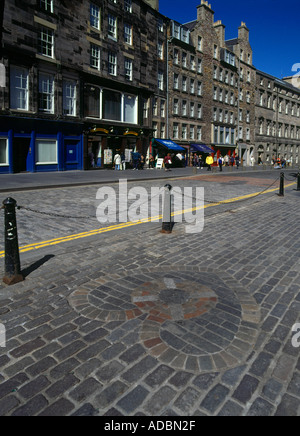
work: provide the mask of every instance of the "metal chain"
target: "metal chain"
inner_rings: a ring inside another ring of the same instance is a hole
[[[84,220],[88,220],[96,218],[96,214],[93,216],[75,216],[42,211],[23,206],[17,206],[17,210],[24,210],[32,213],[36,213],[40,215],[48,216],[58,218],[71,219]],[[257,197],[261,195],[277,183],[280,178],[279,176],[272,184],[267,187],[262,191],[255,195],[248,198],[238,200],[235,202],[242,202],[250,200]],[[222,203],[226,204],[227,200],[208,200],[204,199],[205,203],[213,204]],[[149,199],[149,198],[144,202],[139,206],[141,206],[161,194],[159,193],[154,196]],[[195,197],[189,196],[181,192],[180,193],[181,195],[194,200],[198,200]],[[128,207],[126,210],[117,212],[120,214],[128,211]],[[289,180],[286,175],[284,179]]]

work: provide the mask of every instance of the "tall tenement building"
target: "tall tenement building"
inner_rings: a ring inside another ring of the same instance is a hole
[[[281,80],[259,71],[253,65],[253,55],[249,40],[249,30],[243,21],[237,32],[237,38],[230,40],[225,39],[225,25],[220,21],[214,22],[214,12],[209,4],[202,0],[195,13],[195,20],[188,23],[179,23],[159,13],[159,0],[84,0],[76,2],[68,0],[2,0],[0,9],[0,173],[78,170],[111,166],[116,152],[121,151],[130,160],[130,152],[138,150],[145,155],[173,151],[180,145],[190,158],[193,151],[204,154],[212,150],[215,156],[239,154],[245,165],[250,165],[252,156],[257,162],[270,163],[272,158],[279,155],[294,163],[299,162],[300,108],[300,90],[287,81]]]

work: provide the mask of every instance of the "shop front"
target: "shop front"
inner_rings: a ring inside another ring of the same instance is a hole
[[[128,168],[130,166],[132,153],[137,151],[145,156],[149,153],[150,135],[150,131],[144,131],[141,129],[116,126],[94,127],[89,128],[86,132],[86,151],[85,149],[86,162],[85,169],[94,169],[113,168],[114,164],[114,158],[117,153],[125,156],[124,157]]]
[[[0,140],[0,173],[41,172],[58,171],[83,170],[83,125],[64,122],[8,117],[1,117]]]

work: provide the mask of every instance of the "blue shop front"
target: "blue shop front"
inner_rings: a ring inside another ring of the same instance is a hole
[[[63,121],[54,121],[26,118],[20,118],[0,116],[0,174],[4,173],[37,172],[83,170],[84,125],[80,123],[67,122]]]

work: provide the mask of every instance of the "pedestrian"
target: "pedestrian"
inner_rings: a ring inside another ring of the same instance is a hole
[[[201,154],[199,157],[199,168],[201,168],[201,171],[203,169],[204,165],[203,157]]]
[[[226,153],[225,159],[224,157],[225,166],[228,167],[229,165],[229,157]]]
[[[240,161],[239,155],[236,155],[235,159],[237,170],[239,169]]]
[[[144,155],[141,155],[140,162],[140,169],[143,170],[144,168],[145,163],[145,159]]]
[[[233,167],[234,166],[234,162],[235,160],[233,156],[231,156],[230,161],[231,166]]]
[[[138,170],[139,168],[141,156],[139,152],[135,152],[133,153],[132,154],[133,170]]]
[[[164,159],[165,171],[171,171],[170,168],[171,163],[172,165],[172,161],[170,153],[168,153],[166,157]]]
[[[196,153],[194,153],[192,160],[193,167],[198,167],[198,163],[199,163],[198,157]]]
[[[212,156],[213,155],[209,155],[206,159],[206,163],[208,167],[207,170],[208,171],[212,171],[211,166],[212,164],[213,166],[214,160]]]
[[[121,161],[121,157],[119,153],[117,153],[114,158],[115,168],[115,170],[119,171],[120,169]]]
[[[221,173],[223,170],[223,159],[221,155],[218,160],[218,163],[220,170]]]
[[[126,161],[125,154],[124,151],[121,155],[121,168],[124,172],[126,169]]]
[[[155,167],[155,160],[152,154],[150,154],[149,159],[149,167],[150,169],[154,169]]]

